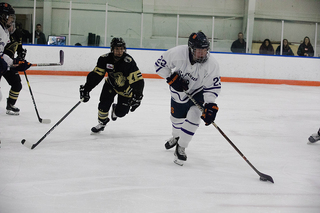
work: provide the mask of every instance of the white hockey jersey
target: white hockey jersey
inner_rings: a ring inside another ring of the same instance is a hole
[[[204,103],[214,103],[219,94],[221,90],[220,72],[218,62],[210,55],[205,63],[196,63],[192,66],[189,59],[189,51],[187,45],[182,45],[170,49],[163,53],[159,59],[155,63],[156,73],[165,79],[172,75],[172,73],[177,72],[182,78],[188,82],[188,86],[189,88],[187,92],[192,96],[197,93],[203,90],[204,98]],[[185,103],[189,100],[187,95],[183,92],[179,92],[170,87],[171,95],[173,100],[179,103]]]
[[[7,55],[2,53],[4,53],[5,46],[9,43],[10,43],[10,34],[8,30],[3,28],[0,24],[0,56],[2,56],[8,65],[8,67],[12,65],[13,60]]]

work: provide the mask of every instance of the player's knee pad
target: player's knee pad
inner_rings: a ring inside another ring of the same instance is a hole
[[[104,101],[100,101],[98,105],[98,110],[102,112],[108,112],[111,107],[112,103],[111,101],[107,100],[102,100]]]
[[[197,106],[191,106],[187,114],[187,118],[190,122],[199,124],[201,119],[200,118],[202,113],[201,112],[198,108]]]
[[[15,92],[20,92],[22,88],[22,86],[21,82],[15,82],[15,83],[11,85],[11,90]]]
[[[15,92],[20,92],[22,88],[21,80],[20,76],[18,72],[13,72],[9,71],[7,75],[6,74],[5,78],[10,86],[11,86],[11,90],[13,90]]]
[[[118,103],[115,110],[115,115],[118,117],[123,117],[127,114],[128,114],[130,107],[128,104],[122,103]]]

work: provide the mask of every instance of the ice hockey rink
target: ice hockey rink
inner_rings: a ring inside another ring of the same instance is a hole
[[[320,213],[320,143],[308,144],[308,137],[320,128],[320,87],[234,83],[222,82],[222,91],[216,102],[220,108],[215,122],[253,165],[259,171],[273,177],[274,183],[260,181],[258,175],[213,126],[206,126],[202,123],[186,151],[188,159],[184,166],[179,166],[173,163],[173,150],[165,150],[164,146],[165,140],[171,137],[170,108],[170,97],[167,84],[161,79],[145,79],[144,98],[141,105],[135,112],[108,124],[105,130],[99,134],[91,134],[90,128],[97,124],[97,105],[103,81],[90,93],[91,97],[89,102],[81,104],[62,122],[32,151],[21,144],[22,139],[35,144],[79,101],[79,86],[85,82],[86,77],[28,75],[29,80],[40,116],[44,119],[51,119],[51,124],[43,124],[38,121],[25,77],[21,75],[23,87],[16,105],[21,111],[19,116],[10,116],[5,114],[6,98],[10,88],[4,78],[0,84],[3,98],[0,104],[0,213],[163,213],[194,212],[209,213],[215,212],[246,213]]]

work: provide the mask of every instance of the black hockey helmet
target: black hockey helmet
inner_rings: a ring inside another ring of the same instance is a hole
[[[123,47],[126,52],[126,44],[124,40],[120,37],[119,38],[115,37],[114,37],[111,42],[110,44],[111,50],[111,52],[113,52],[115,47]]]
[[[7,22],[10,15],[13,15],[15,20],[15,11],[11,5],[7,3],[2,2],[1,4],[0,2],[0,20],[1,24],[7,27],[8,28],[11,26],[7,26]]]
[[[189,37],[188,44],[190,54],[194,57],[193,58],[194,62],[200,63],[204,63],[208,58],[210,54],[209,49],[210,51],[210,43],[205,34],[201,31],[200,31],[196,33],[192,33]],[[205,57],[199,58],[195,58],[194,54],[194,50],[196,49],[207,49],[207,53]]]

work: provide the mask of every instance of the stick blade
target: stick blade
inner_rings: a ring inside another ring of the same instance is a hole
[[[33,149],[34,148],[34,144],[33,144],[29,142],[24,139],[20,142],[24,145],[24,146],[30,149]]]
[[[268,175],[262,173],[258,174],[260,175],[260,180],[263,181],[271,181],[269,182],[274,183],[274,181],[272,177]]]
[[[51,120],[49,119],[42,119],[41,118],[40,123],[49,124],[51,123]]]
[[[64,63],[64,51],[62,50],[60,50],[60,64],[63,65]]]

